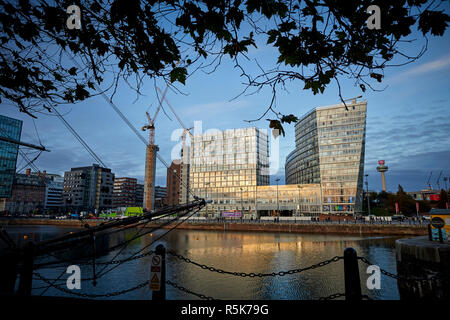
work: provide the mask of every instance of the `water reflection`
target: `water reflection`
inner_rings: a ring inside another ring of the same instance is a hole
[[[173,230],[161,241],[166,247],[196,262],[224,270],[249,273],[270,273],[306,267],[336,256],[342,256],[345,248],[354,247],[360,256],[365,256],[369,261],[395,274],[395,237],[369,237],[334,235],[296,234],[244,232],[227,232],[184,230]],[[174,282],[195,292],[219,299],[315,299],[344,291],[343,266],[342,260],[320,268],[285,276],[245,278],[208,271],[168,255],[167,278]],[[149,273],[149,257],[123,264],[101,278],[95,288],[88,280],[83,283],[81,292],[92,293],[107,293],[130,288],[148,279]],[[365,285],[367,277],[366,270],[367,266],[360,262],[360,275],[363,293],[375,299],[399,299],[396,280],[382,276],[381,290],[368,290]],[[33,239],[43,240],[68,232],[67,228],[49,226],[15,227],[7,228],[15,240],[23,240],[23,234],[32,234]],[[128,245],[116,259],[126,258],[166,231],[160,230],[134,241]],[[151,294],[147,287],[114,298],[121,299],[150,299]],[[167,291],[168,299],[197,299],[195,297],[168,286]],[[49,278],[57,278],[65,268],[53,269],[41,270],[41,274]],[[92,266],[82,266],[82,277],[92,277]],[[67,295],[51,288],[44,294],[49,295]],[[117,252],[113,252],[101,259],[106,261],[113,258]],[[41,286],[45,283],[35,280],[33,287]],[[130,238],[135,233],[131,231],[124,238]],[[42,290],[35,290],[34,294],[39,294]],[[65,283],[66,275],[61,282]]]

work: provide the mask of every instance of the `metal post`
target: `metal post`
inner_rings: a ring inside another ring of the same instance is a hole
[[[31,296],[32,282],[32,277],[34,260],[35,244],[31,241],[26,244],[24,251],[24,256],[20,274],[20,279],[18,291],[18,296]]]
[[[152,301],[153,300],[161,301],[166,300],[166,260],[165,247],[161,244],[156,247],[155,254],[161,256],[161,280],[160,278],[161,283],[160,290],[158,291],[153,291],[152,297]]]
[[[441,229],[443,228],[438,228],[439,240],[440,243],[443,243],[443,238]]]
[[[344,251],[344,267],[345,289],[345,294],[346,300],[351,301],[355,301],[362,300],[358,261],[356,250],[353,248],[346,248]]]

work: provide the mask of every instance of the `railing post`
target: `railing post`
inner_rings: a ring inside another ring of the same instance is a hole
[[[161,301],[166,300],[166,252],[165,247],[161,244],[156,247],[155,254],[161,256],[161,280],[160,278],[161,283],[160,290],[158,291],[153,291],[152,298],[152,300]]]
[[[361,289],[359,271],[357,254],[355,248],[346,248],[344,251],[344,267],[345,289],[345,294],[346,300],[351,301],[358,301],[362,299],[361,293]]]
[[[30,240],[25,246],[23,254],[24,254],[20,274],[20,279],[18,291],[18,296],[31,296],[33,267],[34,261],[35,247],[34,243]]]

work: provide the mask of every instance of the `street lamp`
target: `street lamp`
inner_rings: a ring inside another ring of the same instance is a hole
[[[370,210],[370,202],[369,197],[368,182],[368,174],[365,174],[366,180],[367,199],[368,207],[368,211],[369,217],[371,213]]]
[[[299,185],[297,185],[298,191],[298,207],[297,216],[300,216],[300,194],[301,186]]]

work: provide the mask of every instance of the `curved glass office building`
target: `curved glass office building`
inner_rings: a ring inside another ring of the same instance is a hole
[[[321,213],[342,214],[353,214],[361,211],[363,187],[366,120],[367,101],[357,102],[355,98],[351,103],[346,103],[348,109],[342,104],[315,108],[302,117],[295,126],[296,146],[295,150],[290,153],[286,159],[285,170],[287,184],[320,184],[322,202]]]

